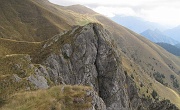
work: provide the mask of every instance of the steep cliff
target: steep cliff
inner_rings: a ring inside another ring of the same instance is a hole
[[[44,44],[43,48],[38,55],[40,58],[37,59],[45,58],[41,61],[38,62],[45,66],[48,70],[49,75],[48,75],[51,80],[56,84],[71,84],[85,85],[93,87],[94,89],[99,95],[105,103],[108,110],[111,110],[148,109],[151,104],[153,103],[152,99],[148,99],[144,98],[138,93],[139,91],[135,83],[132,78],[128,75],[123,66],[121,58],[124,56],[121,51],[118,50],[116,44],[113,44],[112,34],[105,29],[99,24],[89,24],[82,27],[76,27],[72,30],[65,33],[61,35],[57,35]],[[165,108],[166,108],[166,105],[160,105]],[[51,51],[51,53],[47,54],[47,51]],[[175,105],[170,105],[173,107],[176,109]],[[46,57],[43,56],[46,55]]]

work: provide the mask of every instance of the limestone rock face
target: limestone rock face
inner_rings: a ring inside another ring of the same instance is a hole
[[[105,102],[108,110],[117,109],[128,109],[129,107],[128,99],[127,90],[124,89],[125,81],[125,76],[123,71],[121,67],[121,62],[117,54],[110,43],[110,37],[111,37],[110,33],[103,29],[101,25],[95,24],[90,24],[83,27],[75,28],[70,34],[72,35],[65,35],[74,42],[67,42],[63,44],[58,50],[60,50],[60,54],[56,54],[54,53],[49,55],[49,56],[43,64],[48,68],[49,72],[50,79],[54,81],[57,84],[78,84],[87,85],[93,87],[96,92],[99,93],[99,97],[97,94],[94,98],[95,102]],[[100,103],[93,108],[99,110],[104,110],[105,108],[104,104]],[[99,106],[103,105],[103,107]]]
[[[112,35],[99,24],[92,23],[82,27],[77,27],[70,31],[60,35],[55,36],[57,40],[51,42],[51,46],[47,47],[48,48],[52,48],[50,47],[56,46],[56,51],[50,54],[42,64],[46,66],[47,68],[48,77],[56,84],[84,85],[91,86],[96,92],[89,93],[93,96],[93,103],[92,101],[93,108],[90,109],[97,110],[136,110],[134,109],[142,110],[147,109],[151,102],[146,100],[143,103],[143,99],[139,98],[138,91],[134,82],[127,75],[123,68],[121,58],[121,52],[119,52],[112,40]],[[46,50],[45,46],[44,50]]]
[[[49,86],[46,78],[44,77],[47,77],[48,74],[46,69],[45,69],[41,64],[38,70],[38,68],[35,68],[35,74],[31,75],[27,78],[28,81],[35,85],[36,88],[41,89],[47,89]]]
[[[103,100],[102,101],[102,97],[101,99],[98,94],[97,95],[97,91],[96,93],[93,89],[92,91],[88,91],[88,93],[86,93],[92,97],[92,103],[91,101],[92,107],[87,110],[106,110],[106,106]]]

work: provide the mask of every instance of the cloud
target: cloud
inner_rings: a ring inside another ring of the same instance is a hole
[[[50,2],[57,3],[62,5],[66,5],[81,4],[83,5],[94,4],[106,6],[111,6],[109,5],[113,6],[111,5],[116,6],[120,6],[124,5],[133,6],[138,6],[142,4],[143,3],[148,3],[148,4],[152,2],[152,3],[157,0],[49,0]]]
[[[65,5],[65,6],[69,5],[80,4],[84,5],[94,10],[95,11],[108,17],[113,17],[117,15],[130,16],[134,16],[142,18],[148,21],[160,23],[166,25],[179,25],[180,23],[180,0],[48,0],[51,2],[61,5]]]
[[[179,25],[180,23],[180,7],[176,8],[174,7],[167,7],[169,8],[162,6],[158,7],[157,7],[153,9],[147,10],[143,10],[142,8],[141,13],[143,14],[141,14],[142,16],[141,17],[149,21],[157,22],[161,24],[172,25]]]
[[[111,7],[99,6],[95,8],[92,9],[95,11],[104,15],[108,17],[114,17],[116,15],[133,16],[136,16],[136,12],[131,8],[127,7]]]

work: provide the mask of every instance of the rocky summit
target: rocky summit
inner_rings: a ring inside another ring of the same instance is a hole
[[[1,7],[0,14],[5,13],[0,18],[5,21],[9,18],[11,23],[16,19],[18,20],[15,24],[0,21],[2,27],[0,41],[0,109],[5,110],[86,110],[179,110],[180,106],[180,99],[179,95],[180,91],[180,59],[164,50],[156,44],[149,41],[143,37],[117,24],[105,17],[92,11],[80,5],[76,5],[67,7],[58,6],[50,3],[46,0],[25,0],[22,2],[19,0],[2,0],[0,3],[9,6],[7,11],[5,6]],[[12,33],[17,33],[11,36],[12,25],[15,26],[16,23],[20,27],[22,25],[28,29],[23,30],[15,29]],[[23,13],[29,12],[29,6],[32,6],[34,14],[30,16]],[[37,26],[39,30],[44,29],[40,33],[35,35]],[[43,26],[38,23],[43,19]],[[15,10],[11,13],[6,12],[10,10]],[[20,1],[23,4],[15,4]],[[51,34],[50,30],[54,30]],[[12,18],[10,18],[12,13]],[[31,30],[31,32],[26,30]]]

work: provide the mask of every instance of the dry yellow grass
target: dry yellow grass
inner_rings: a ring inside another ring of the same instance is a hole
[[[86,92],[91,90],[91,88],[90,87],[80,86],[74,86],[63,85],[59,86],[56,86],[46,90],[40,90],[31,92],[27,92],[17,93],[13,95],[1,109],[2,110],[83,110],[91,107],[91,103],[92,99],[90,96],[88,96]]]
[[[41,50],[42,43],[40,42],[32,42],[22,41],[18,41],[7,39],[0,38],[0,57],[3,56],[13,54],[27,54],[32,55],[36,53],[36,51],[37,53],[40,48]]]
[[[139,89],[140,91],[139,90],[139,95],[142,96],[144,94],[146,97],[151,98],[152,98],[151,94],[154,89],[158,94],[159,100],[169,99],[167,100],[169,100],[179,108],[180,108],[180,97],[178,93],[172,89],[163,85],[151,77],[147,74],[141,71],[140,72],[141,68],[141,67],[131,61],[125,57],[123,57],[122,60],[123,65],[125,69],[126,69],[128,74],[131,78],[132,75],[134,79],[133,80],[135,81],[136,85]],[[141,88],[140,84],[142,81],[143,86]],[[168,80],[168,77],[170,77],[170,76],[166,76]],[[177,75],[174,76],[178,77]],[[137,71],[132,71],[135,70]],[[151,83],[152,85],[149,84]],[[147,92],[148,89],[148,94]]]
[[[84,13],[80,13],[77,11],[71,11],[77,8],[77,6],[71,8],[66,8],[49,3],[47,0],[26,0],[22,1],[18,0],[13,1],[1,0],[1,4],[0,17],[0,22],[1,28],[0,26],[1,31],[0,36],[1,38],[5,38],[24,41],[29,41],[33,42],[38,41],[42,41],[46,40],[59,33],[65,30],[69,30],[74,25],[84,25],[90,22],[97,22],[97,20],[91,16],[90,16],[93,11],[89,11],[90,14],[85,15]],[[86,9],[83,11],[87,11],[91,9]],[[83,9],[86,7],[82,7]]]
[[[28,88],[27,87],[31,88],[33,91],[33,85],[29,83],[26,79],[26,78],[32,74],[34,74],[35,67],[31,65],[31,61],[30,60],[29,55],[23,54],[10,54],[12,55],[7,55],[3,57],[0,57],[0,86],[0,98],[6,98],[15,93],[18,91],[24,90]],[[15,79],[14,75],[17,75],[20,79],[21,77],[20,81],[15,81]]]
[[[157,82],[155,84],[154,82],[154,86],[153,84],[155,90],[156,90],[159,95],[159,97],[160,95],[162,99],[163,98],[168,99],[178,107],[180,108],[180,97],[178,93],[171,89],[167,87],[165,87],[161,84]]]

